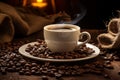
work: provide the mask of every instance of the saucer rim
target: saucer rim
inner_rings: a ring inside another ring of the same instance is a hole
[[[19,51],[20,54],[28,58],[40,61],[44,61],[55,62],[70,62],[81,61],[91,59],[97,57],[100,53],[100,49],[96,46],[92,44],[88,43],[86,43],[86,46],[93,49],[95,52],[88,56],[82,58],[68,59],[56,59],[44,58],[36,57],[32,55],[25,51],[26,47],[30,44],[31,45],[38,44],[38,42],[32,42],[25,44],[20,47],[18,51]],[[78,44],[82,43],[83,42],[78,42]]]

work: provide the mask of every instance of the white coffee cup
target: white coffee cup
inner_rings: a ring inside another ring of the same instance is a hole
[[[90,41],[91,37],[91,35],[87,32],[80,32],[80,27],[76,25],[68,24],[49,24],[51,25],[46,25],[44,28],[44,38],[47,45],[49,49],[53,52],[67,52],[72,51],[77,47],[78,47]],[[80,38],[83,38],[84,35],[87,36],[87,40],[86,40],[80,44],[78,44]]]

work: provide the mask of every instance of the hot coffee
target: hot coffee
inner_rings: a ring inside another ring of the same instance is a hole
[[[77,29],[75,28],[66,26],[64,27],[54,27],[48,28],[48,30],[60,32],[64,32],[69,31],[67,32],[71,31],[75,31]]]

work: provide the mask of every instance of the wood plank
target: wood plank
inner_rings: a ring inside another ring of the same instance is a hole
[[[24,75],[20,75],[17,73],[9,73],[6,75],[0,75],[0,80],[42,80],[42,76],[36,76],[32,75],[28,76]],[[107,79],[102,76],[90,74],[83,74],[85,75],[77,76],[63,77],[61,78],[64,80],[109,80]],[[47,75],[48,79],[49,80],[56,80],[56,78],[54,77],[48,77]]]

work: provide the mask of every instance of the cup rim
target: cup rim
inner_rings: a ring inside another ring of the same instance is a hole
[[[76,25],[70,24],[51,24],[44,26],[44,30],[54,32],[58,32],[54,30],[49,30],[51,26],[55,27],[58,26],[58,28],[61,27],[65,27],[66,25],[71,27],[72,28],[76,28],[76,30],[72,30],[69,32],[72,32],[80,30],[80,27]]]

